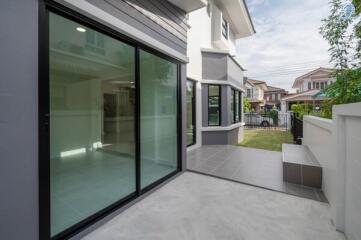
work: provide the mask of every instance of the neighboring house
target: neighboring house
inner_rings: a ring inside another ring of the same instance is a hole
[[[217,144],[234,144],[240,142],[243,137],[242,108],[242,96],[244,95],[243,76],[244,70],[235,57],[236,51],[235,41],[238,39],[249,36],[255,33],[253,25],[246,5],[244,1],[234,0],[209,0],[206,7],[193,12],[189,14],[189,24],[191,27],[188,34],[188,51],[189,63],[187,67],[188,84],[187,93],[189,97],[188,106],[187,136],[189,149],[193,149],[202,145]]]
[[[287,95],[289,93],[284,89],[280,88],[271,86],[267,86],[267,90],[264,91],[264,93],[265,107],[267,109],[271,109],[274,107],[275,107],[280,110],[281,108],[281,99]]]
[[[250,110],[258,112],[264,108],[266,102],[264,98],[265,91],[267,90],[267,86],[266,82],[258,80],[250,79],[246,78],[247,93],[247,97],[249,101],[250,105]]]
[[[187,14],[206,5],[204,0],[121,0],[55,0],[2,1],[0,18],[2,25],[0,32],[2,47],[0,102],[1,160],[0,174],[1,204],[1,218],[0,231],[1,239],[36,240],[79,238],[114,216],[118,210],[124,209],[165,181],[185,170],[186,148],[186,94],[187,34],[189,27]],[[223,16],[228,22],[221,35],[236,38],[252,33],[248,26],[249,22],[244,5],[238,1],[227,1],[226,7],[231,15]],[[210,86],[210,110],[217,102],[217,92]],[[216,56],[224,56],[230,63],[227,68],[239,68],[230,55],[223,52]],[[223,95],[231,90],[222,88],[222,101],[232,95]],[[215,61],[213,68],[220,72],[219,64]],[[208,121],[215,123],[222,120],[213,117]],[[224,37],[217,40],[221,44]]]
[[[298,103],[306,103],[313,104],[315,108],[319,108],[322,102],[327,98],[322,94],[321,94],[324,89],[333,82],[335,81],[335,78],[332,76],[335,71],[334,69],[324,68],[320,67],[295,79],[292,89],[296,89],[296,94],[288,95],[290,96],[285,96],[282,100],[281,107],[282,111],[287,111],[291,110],[291,105]]]

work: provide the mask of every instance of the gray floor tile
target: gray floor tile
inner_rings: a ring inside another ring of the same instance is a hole
[[[193,171],[213,175],[219,177],[253,185],[278,191],[302,197],[320,201],[327,202],[321,190],[317,190],[299,185],[295,184],[288,184],[283,181],[282,153],[278,152],[227,145],[216,145],[214,146],[205,146],[191,151],[187,160],[187,168]]]
[[[214,175],[222,177],[227,176],[232,176],[237,172],[241,165],[241,160],[233,159],[232,160],[226,161],[225,161],[215,169],[213,173]]]

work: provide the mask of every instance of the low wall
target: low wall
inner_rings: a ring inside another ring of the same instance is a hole
[[[323,177],[322,181],[323,183],[322,187],[325,195],[332,206],[335,206],[336,199],[335,195],[336,191],[335,178],[336,180],[337,163],[335,155],[335,151],[332,134],[333,125],[333,121],[329,119],[322,118],[310,116],[304,116],[303,123],[303,138],[302,143],[307,146],[312,153],[316,158],[321,165],[323,170]],[[333,215],[335,216],[336,212],[333,208]]]
[[[361,189],[360,185],[361,181],[361,103],[355,103],[351,104],[339,105],[333,107],[333,118],[331,120],[308,116],[304,116],[303,140],[303,144],[307,146],[322,166],[323,170],[323,190],[330,203],[332,210],[332,219],[337,229],[345,233],[348,239],[352,240],[361,239],[361,230],[360,226],[361,218]]]

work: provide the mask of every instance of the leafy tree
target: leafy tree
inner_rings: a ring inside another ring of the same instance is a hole
[[[353,0],[352,2],[355,8],[355,14],[358,15],[361,13],[361,0]]]
[[[309,104],[305,103],[306,104],[294,104],[291,106],[291,110],[295,113],[297,117],[302,118],[303,118],[304,115],[306,115],[310,114],[313,110],[313,106]]]
[[[320,29],[320,33],[328,42],[330,46],[329,50],[331,58],[330,62],[334,63],[336,68],[342,69],[349,68],[349,65],[352,60],[352,57],[350,51],[352,36],[348,34],[347,31],[352,21],[352,18],[345,15],[344,8],[341,0],[331,0],[330,3],[331,8],[330,11],[330,15],[326,18],[322,20],[322,25]]]
[[[250,105],[249,101],[247,97],[243,97],[243,111],[246,112],[250,112]]]
[[[326,95],[332,99],[325,105],[327,109],[332,109],[332,104],[341,104],[361,101],[361,72],[360,68],[361,64],[361,24],[359,15],[361,11],[361,0],[353,0],[352,3],[339,0],[330,0],[330,16],[322,20],[322,25],[320,29],[320,33],[328,42],[330,46],[329,51],[331,57],[330,62],[334,63],[336,70],[334,76],[337,80],[326,89]]]
[[[357,102],[361,101],[361,68],[357,68],[355,69],[346,69],[341,72],[337,75],[337,79],[335,83],[331,84],[327,89],[326,92],[329,97],[331,97],[330,103],[335,104],[339,104]]]
[[[277,126],[278,126],[278,111],[276,107],[274,106],[270,111],[270,116],[273,120],[274,125]]]

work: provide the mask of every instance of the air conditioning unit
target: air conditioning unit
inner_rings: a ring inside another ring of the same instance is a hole
[[[212,5],[212,41],[215,46],[220,49],[225,50],[229,50],[228,44],[229,34],[230,29],[229,28],[229,23],[225,19],[222,12],[216,5]]]

